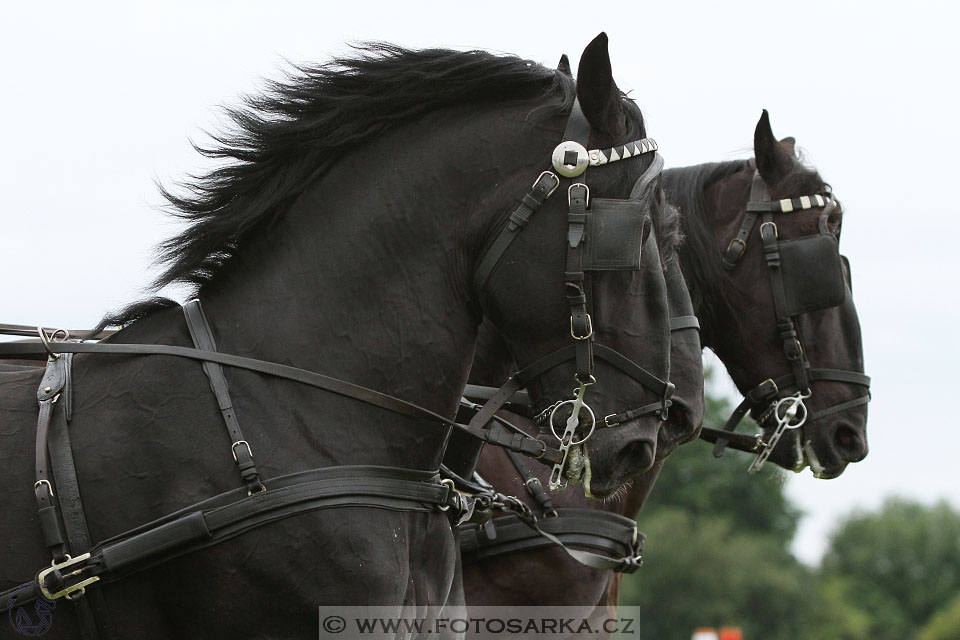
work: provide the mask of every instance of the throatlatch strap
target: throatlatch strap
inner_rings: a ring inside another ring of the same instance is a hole
[[[251,493],[262,492],[264,488],[253,460],[251,447],[243,435],[230,398],[228,386],[222,366],[214,362],[204,361],[202,365],[216,399],[231,441],[231,452],[243,479]],[[185,304],[183,310],[191,337],[195,347],[205,351],[216,352],[217,348],[208,322],[203,311],[199,300],[195,299]]]

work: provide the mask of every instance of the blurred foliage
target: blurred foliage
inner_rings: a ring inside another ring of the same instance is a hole
[[[820,569],[822,600],[839,599],[848,607],[864,614],[870,624],[862,634],[849,637],[876,640],[898,640],[916,637],[921,627],[960,594],[960,514],[944,502],[929,506],[897,498],[887,500],[877,513],[855,513],[844,520],[832,536]],[[836,620],[818,620],[818,628],[826,632]],[[960,624],[949,638],[960,639]]]
[[[648,540],[645,546],[645,565],[634,575],[624,576],[620,602],[637,606],[639,640],[689,640],[692,629],[701,626],[739,626],[746,639],[814,637],[806,633],[805,611],[810,609],[813,590],[811,571],[793,558],[776,537],[737,531],[731,519],[709,515],[702,516],[680,508],[661,508],[655,517],[644,520]]]
[[[917,635],[917,640],[956,640],[960,635],[960,593],[958,593],[952,601],[932,616],[928,622]]]
[[[801,514],[783,495],[784,473],[769,464],[756,476],[745,473],[752,456],[728,450],[722,459],[713,458],[712,445],[698,441],[682,447],[668,459],[638,521],[647,538],[642,569],[623,578],[620,604],[639,607],[638,640],[688,640],[693,629],[703,626],[740,626],[746,640],[960,640],[960,514],[943,502],[930,507],[900,499],[890,499],[875,513],[855,512],[837,524],[820,568],[806,567],[788,550]],[[705,425],[721,425],[730,412],[729,404],[709,397]]]

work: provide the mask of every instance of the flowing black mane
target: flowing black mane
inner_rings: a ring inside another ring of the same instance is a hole
[[[229,133],[211,136],[217,145],[197,148],[204,155],[227,163],[179,185],[179,193],[160,187],[175,216],[190,223],[184,231],[160,244],[158,261],[167,267],[154,283],[158,287],[177,282],[201,288],[234,256],[252,231],[271,224],[312,181],[327,171],[345,152],[402,123],[443,108],[490,102],[551,100],[531,113],[539,118],[567,112],[574,99],[575,85],[569,76],[515,56],[499,56],[484,51],[408,50],[381,42],[358,47],[359,55],[314,66],[298,66],[281,81],[269,83],[266,94],[246,97],[244,107],[226,109],[235,126]]]
[[[688,283],[717,283],[718,286],[690,286],[690,292],[696,314],[703,317],[721,317],[743,307],[741,297],[746,295],[723,266],[711,223],[708,219],[704,193],[710,186],[750,166],[751,160],[734,160],[664,170],[664,185],[669,201],[680,209],[683,238],[679,251]],[[798,159],[789,173],[776,186],[785,193],[801,195],[829,192],[829,188],[816,171],[805,166]],[[729,292],[727,297],[722,297],[721,292]]]

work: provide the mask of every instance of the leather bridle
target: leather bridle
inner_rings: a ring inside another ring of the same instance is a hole
[[[755,168],[749,201],[739,229],[722,256],[724,267],[731,271],[736,268],[747,247],[747,242],[758,219],[762,221],[759,231],[771,285],[778,331],[782,344],[783,354],[792,372],[775,378],[768,378],[746,393],[744,399],[732,413],[722,429],[702,428],[701,437],[715,443],[714,456],[721,457],[726,446],[757,454],[758,458],[751,466],[750,471],[757,471],[770,455],[784,431],[866,404],[870,399],[870,378],[858,371],[812,367],[801,344],[801,338],[796,322],[799,313],[788,305],[789,290],[785,288],[781,259],[782,246],[774,216],[802,210],[821,208],[819,228],[821,236],[832,235],[827,228],[827,219],[840,206],[831,195],[816,195],[772,201],[766,183]],[[814,382],[836,382],[864,388],[865,394],[814,412],[808,412],[804,401],[813,395]],[[763,428],[777,423],[770,438],[765,442],[762,435],[746,436],[733,432],[749,411]]]
[[[572,399],[561,400],[548,407],[549,427],[540,432],[552,432],[559,442],[560,460],[554,462],[549,483],[551,490],[562,490],[566,485],[563,475],[570,446],[584,443],[592,434],[596,426],[596,417],[584,398],[587,387],[595,383],[594,368],[595,358],[603,360],[645,387],[655,391],[660,399],[656,403],[606,416],[602,425],[609,427],[657,412],[665,419],[674,389],[674,384],[658,378],[627,357],[613,349],[596,343],[592,318],[588,310],[587,274],[590,270],[628,268],[623,260],[614,260],[602,266],[597,265],[595,255],[585,259],[585,249],[590,247],[589,222],[600,212],[590,212],[589,189],[581,177],[589,166],[600,166],[623,159],[654,153],[654,161],[632,187],[629,202],[647,197],[658,187],[663,163],[654,140],[647,138],[606,149],[586,150],[592,128],[575,99],[561,142],[553,153],[554,170],[541,173],[522,203],[510,216],[507,224],[478,260],[474,275],[474,290],[482,292],[491,275],[513,241],[527,225],[535,212],[560,185],[559,174],[572,180],[568,188],[568,223],[565,285],[570,316],[570,333],[573,343],[544,357],[511,376],[473,417],[468,426],[479,431],[491,423],[495,414],[521,389],[537,378],[558,366],[574,361],[577,388]],[[562,434],[557,434],[553,426],[552,416],[564,405],[571,405],[571,411]],[[590,424],[586,436],[576,439],[582,411],[588,416]],[[639,268],[639,246],[635,258],[634,270]],[[631,222],[646,225],[650,219],[640,219]]]

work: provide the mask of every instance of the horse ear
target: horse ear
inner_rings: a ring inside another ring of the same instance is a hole
[[[755,158],[758,171],[769,186],[777,183],[793,169],[795,162],[792,144],[788,146],[780,144],[773,135],[768,112],[764,109],[755,129],[754,146]]]
[[[780,145],[784,147],[788,151],[791,156],[796,156],[795,145],[796,147],[796,142],[795,138],[791,137],[787,137],[780,140]]]
[[[613,80],[608,50],[608,37],[602,31],[593,41],[589,43],[582,54],[578,70],[577,85],[577,95],[584,113],[594,131],[613,138],[622,136],[626,130],[625,114],[621,102],[621,93]]]
[[[562,54],[561,58],[557,65],[557,70],[564,74],[564,75],[572,77],[572,71],[570,65],[569,59],[566,54]]]

